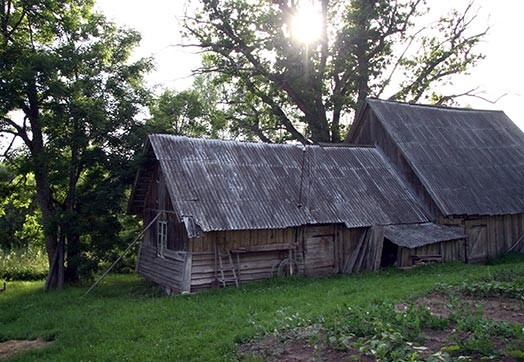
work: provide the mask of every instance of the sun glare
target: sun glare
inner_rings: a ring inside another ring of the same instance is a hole
[[[293,38],[301,43],[310,44],[320,39],[322,30],[322,15],[319,9],[314,6],[309,0],[307,3],[299,5],[296,13],[291,20],[291,35]]]

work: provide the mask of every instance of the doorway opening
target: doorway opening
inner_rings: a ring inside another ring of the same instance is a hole
[[[389,239],[385,238],[384,238],[381,258],[381,262],[380,266],[383,267],[394,266],[396,262],[398,253],[398,246],[390,241]]]

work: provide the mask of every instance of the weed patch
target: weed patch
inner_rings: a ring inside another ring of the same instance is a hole
[[[314,320],[295,314],[282,315],[275,330],[271,331],[271,336],[247,344],[249,350],[269,360],[284,358],[299,345],[304,351],[313,348],[309,355],[314,361],[320,350],[325,360],[337,360],[332,353],[338,353],[337,358],[343,359],[389,361],[442,361],[465,360],[518,360],[523,355],[524,337],[524,303],[522,297],[522,284],[524,273],[521,269],[516,270],[508,269],[474,275],[466,280],[446,284],[435,283],[432,290],[422,297],[407,298],[402,304],[391,300],[374,301],[365,305],[358,305],[348,302]],[[260,351],[260,346],[269,343],[268,339],[278,348],[272,348],[269,355]]]
[[[22,351],[10,357],[10,361],[45,360],[59,361],[86,360],[118,361],[169,360],[181,361],[288,360],[349,360],[373,361],[379,359],[393,360],[458,358],[469,353],[472,357],[492,356],[496,359],[513,358],[521,353],[524,339],[513,322],[503,320],[486,322],[488,306],[475,306],[481,298],[462,294],[458,289],[463,281],[479,282],[501,273],[524,272],[524,256],[517,262],[499,263],[488,266],[456,264],[434,265],[408,271],[388,270],[376,273],[363,273],[318,279],[299,277],[275,279],[234,288],[214,290],[186,296],[168,297],[160,293],[158,289],[135,275],[111,275],[86,297],[81,298],[88,286],[77,286],[46,293],[42,291],[43,281],[18,281],[9,283],[7,291],[0,293],[0,341],[46,339],[54,342],[46,348]],[[449,287],[441,292],[443,302],[450,305],[449,313],[442,316],[434,315],[434,309],[418,302],[423,297],[433,297],[435,288],[445,285]],[[474,313],[458,313],[457,308],[470,297]],[[521,302],[514,298],[490,298],[509,303]],[[481,349],[485,340],[491,341],[486,350]],[[509,304],[515,309],[519,304]]]

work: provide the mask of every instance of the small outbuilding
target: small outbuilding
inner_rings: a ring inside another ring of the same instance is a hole
[[[142,216],[147,229],[138,254],[137,271],[146,278],[162,286],[169,292],[187,292],[269,278],[275,275],[300,274],[316,276],[376,269],[382,265],[410,266],[415,258],[434,257],[444,261],[464,259],[465,240],[463,232],[441,225],[436,225],[409,185],[379,148],[347,145],[329,147],[285,145],[197,139],[167,135],[150,135],[146,143],[144,163],[137,175],[129,206],[130,213]]]
[[[524,251],[524,134],[503,112],[430,106],[368,99],[360,111],[346,141],[351,144],[363,144],[376,147],[394,167],[403,181],[416,195],[431,222],[452,227],[468,236],[462,258],[468,262],[481,262],[509,251]],[[402,228],[392,227],[391,235],[399,233]]]

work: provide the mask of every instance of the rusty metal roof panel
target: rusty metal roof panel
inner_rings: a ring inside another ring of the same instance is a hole
[[[362,227],[376,224],[415,223],[424,222],[428,220],[421,207],[378,149],[364,147],[330,147],[285,145],[197,139],[167,135],[150,135],[149,141],[165,178],[173,206],[180,217],[189,217],[204,231],[282,228],[310,224],[343,223],[350,227]]]

